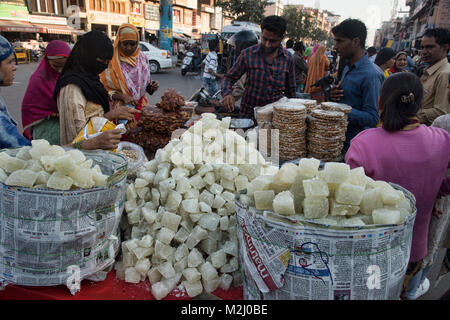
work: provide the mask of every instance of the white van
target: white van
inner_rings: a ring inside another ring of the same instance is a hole
[[[172,61],[171,56],[169,51],[160,49],[146,42],[140,41],[140,49],[147,57],[149,61],[150,67],[150,73],[156,73],[163,69],[172,68]]]

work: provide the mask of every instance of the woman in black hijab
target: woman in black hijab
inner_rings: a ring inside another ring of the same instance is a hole
[[[71,143],[92,117],[104,117],[111,121],[122,119],[133,121],[135,110],[126,107],[110,110],[109,99],[107,92],[99,78],[99,74],[105,70],[113,55],[113,47],[110,39],[102,32],[94,30],[83,35],[74,46],[56,85],[53,98],[57,101],[60,123],[60,141],[63,146]],[[95,138],[83,141],[78,147],[85,149],[116,149],[121,137],[119,130],[109,130]]]

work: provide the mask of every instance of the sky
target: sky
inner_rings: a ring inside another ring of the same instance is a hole
[[[365,23],[368,29],[368,35],[366,43],[367,46],[372,46],[376,30],[381,27],[382,21],[386,21],[390,19],[393,6],[394,0],[282,0],[283,4],[302,4],[308,7],[318,7],[323,10],[327,10],[333,13],[341,15],[341,21],[347,18],[354,18],[359,19]],[[398,0],[398,9],[402,11],[408,11],[410,8],[405,6],[405,0]]]

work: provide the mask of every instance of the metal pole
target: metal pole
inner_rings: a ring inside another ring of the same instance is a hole
[[[172,56],[173,52],[172,48],[173,30],[173,0],[160,0],[160,21],[159,40],[160,48],[169,51]]]

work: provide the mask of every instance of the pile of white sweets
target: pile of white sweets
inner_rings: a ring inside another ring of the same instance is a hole
[[[384,181],[375,181],[365,175],[364,168],[360,167],[351,170],[347,164],[331,162],[325,164],[324,169],[319,171],[320,161],[313,158],[308,159],[301,159],[298,166],[291,163],[285,164],[277,174],[261,176],[253,180],[247,188],[247,194],[240,196],[241,201],[262,211],[272,211],[279,215],[286,216],[293,219],[315,219],[314,221],[330,225],[351,226],[394,224],[394,225],[403,224],[408,215],[412,213],[411,203],[400,190],[395,190],[391,185]]]
[[[80,189],[87,189],[106,185],[107,176],[102,174],[101,168],[97,165],[91,168],[93,163],[92,159],[87,159],[81,151],[74,149],[66,152],[62,147],[55,145],[51,145],[45,140],[32,140],[32,146],[21,147],[15,156],[11,156],[5,151],[0,153],[0,181],[7,185],[31,188],[63,190]]]
[[[116,263],[117,276],[129,283],[138,283],[148,278],[152,286],[152,294],[158,300],[167,296],[175,287],[186,292],[191,297],[199,296],[203,291],[211,293],[219,287],[227,291],[233,283],[238,283],[240,276],[237,252],[237,229],[235,213],[235,195],[238,191],[246,189],[249,182],[262,174],[275,174],[279,169],[267,163],[255,147],[234,131],[229,130],[230,118],[226,118],[219,122],[214,114],[203,114],[201,119],[178,139],[171,140],[164,148],[157,151],[154,159],[144,164],[133,183],[127,186],[125,208],[131,229],[131,240],[122,242],[122,260]]]

